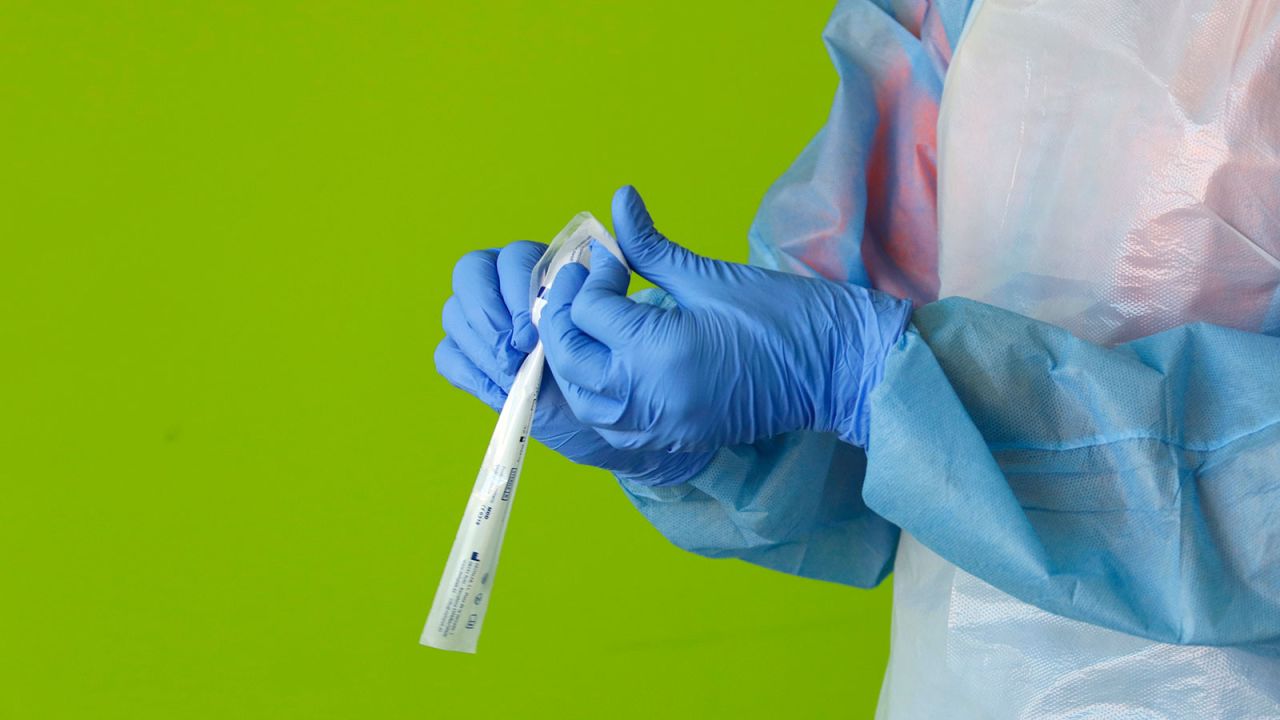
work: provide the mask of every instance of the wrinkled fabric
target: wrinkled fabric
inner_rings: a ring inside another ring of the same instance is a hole
[[[763,267],[869,285],[874,266],[880,289],[920,303],[936,299],[937,276],[934,145],[943,73],[963,26],[970,2],[878,2],[847,0],[838,4],[822,36],[841,79],[828,121],[783,177],[771,187],[749,232],[751,262]],[[676,545],[712,557],[738,557],[781,571],[870,588],[890,572],[899,529],[868,510],[860,498],[866,457],[860,449],[844,448],[825,458],[820,448],[836,448],[836,436],[796,432],[757,446],[723,449],[702,473],[681,487],[655,491],[624,480],[621,485],[641,511]],[[847,559],[842,543],[855,543],[859,548],[856,559]],[[661,294],[643,294],[649,302],[663,302]]]
[[[681,500],[644,499],[641,510],[675,543],[722,534],[736,540],[696,551],[757,561],[766,548],[790,553],[760,564],[812,577],[874,579],[896,561],[893,644],[879,718],[1127,718],[1280,717],[1276,566],[1280,561],[1276,417],[1280,361],[1273,353],[1280,326],[1280,80],[1280,3],[1194,0],[1112,3],[1095,0],[985,0],[966,15],[967,3],[840,3],[824,35],[842,80],[828,123],[766,197],[750,235],[753,262],[867,283],[923,303],[949,294],[974,298],[1019,315],[972,303],[948,303],[922,310],[874,401],[869,457],[804,477],[806,438],[786,438],[758,466],[739,448],[722,451]],[[813,508],[814,493],[861,492],[865,506],[845,502],[846,515],[829,519]],[[832,547],[810,540],[831,535],[834,527],[874,534],[881,542]],[[707,504],[704,513],[671,521],[690,499]],[[786,530],[753,538],[741,531],[754,526]]]
[[[1061,328],[969,300],[951,299],[920,308],[876,395],[864,498],[870,507],[967,572],[1049,612],[1157,640],[1195,644],[1238,645],[1280,641],[1280,338],[1202,324],[1183,326],[1109,349],[1077,338]],[[946,432],[920,432],[923,422]]]
[[[1257,333],[1280,334],[1279,126],[1274,111],[1280,99],[1279,7],[1259,2],[987,2],[976,12],[949,73],[941,117],[939,199],[941,292],[975,298],[1058,325],[1104,346],[1140,338],[1143,348],[1183,341],[1186,345],[1111,371],[1064,358],[1067,339],[1039,362],[1032,337],[1002,337],[1017,318],[955,331],[983,343],[988,362],[984,401],[964,411],[980,421],[986,404],[1040,382],[1034,414],[1010,400],[1003,420],[978,432],[989,443],[1012,432],[1040,449],[1031,451],[997,445],[924,484],[927,493],[958,485],[980,494],[979,464],[992,462],[1003,476],[999,496],[967,509],[938,506],[951,520],[907,518],[868,477],[868,502],[906,530],[895,564],[936,569],[896,576],[893,657],[881,699],[883,717],[952,716],[958,697],[977,704],[977,717],[1280,717],[1280,661],[1277,657],[1277,467],[1274,432],[1259,415],[1276,414],[1276,360],[1252,375],[1238,368],[1267,359],[1261,336],[1204,328],[1146,337],[1189,322],[1207,321]],[[930,351],[958,390],[971,375],[954,345]],[[962,548],[975,520],[998,516],[999,507],[1010,511],[982,549]],[[1017,580],[990,566],[997,554],[1039,567]],[[966,668],[994,666],[1025,681],[994,685]],[[946,623],[940,629],[922,603],[906,599],[945,598]],[[1216,647],[1150,642],[1108,628],[1166,641],[1213,643]],[[946,540],[931,536],[958,522],[967,529]],[[929,682],[938,693],[908,695],[908,689]],[[931,639],[946,644],[943,655],[926,650]],[[1089,360],[1119,359],[1095,349]],[[1061,452],[1047,452],[1046,439],[1056,439]]]
[[[936,199],[936,131],[943,77],[970,0],[932,2],[914,1],[884,3],[841,1],[822,35],[840,78],[829,119],[783,177],[769,189],[749,233],[751,261],[764,267],[870,285],[920,305],[938,298]]]
[[[904,532],[893,572],[892,658],[884,679],[876,718],[996,718],[1119,720],[1145,719],[1266,718],[1278,717],[1275,646],[1214,647],[1157,643],[1056,615],[1015,599],[947,562]]]
[[[941,293],[980,300],[1063,327],[1084,338],[1106,344],[1122,342],[1198,320],[1262,333],[1280,330],[1280,5],[1273,1],[1217,0],[1152,0],[1124,3],[1107,0],[987,0],[973,19],[964,48],[949,71],[940,133],[943,170],[939,185]]]

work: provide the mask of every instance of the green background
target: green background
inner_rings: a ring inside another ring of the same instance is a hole
[[[452,264],[463,252],[525,238],[547,240],[580,209],[606,218],[613,188],[636,183],[667,235],[711,256],[746,259],[746,231],[761,196],[823,122],[836,82],[819,38],[830,2],[491,3],[5,2],[0,15],[0,543],[0,717],[652,717],[656,715],[870,716],[887,652],[889,595],[802,580],[736,562],[704,560],[672,547],[636,513],[606,473],[572,464],[537,445],[531,449],[478,656],[420,648],[418,636],[496,415],[439,378],[431,365]]]

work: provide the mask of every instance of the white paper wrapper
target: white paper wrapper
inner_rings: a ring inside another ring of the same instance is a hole
[[[519,478],[544,368],[544,352],[540,340],[520,367],[497,422],[450,553],[420,640],[422,644],[446,650],[474,653],[493,587],[502,542]],[[625,260],[615,240],[590,213],[578,213],[554,239],[532,272],[531,309],[535,324],[539,321],[546,294],[560,269],[574,261],[590,267],[589,242],[594,239],[625,264]]]

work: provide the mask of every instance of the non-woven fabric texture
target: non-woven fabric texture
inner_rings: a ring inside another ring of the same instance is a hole
[[[924,308],[894,355],[872,407],[868,456],[807,432],[720,452],[700,477],[658,493],[624,485],[645,515],[676,544],[712,557],[737,557],[795,574],[859,585],[872,584],[896,566],[892,653],[878,718],[1280,718],[1280,651],[1277,647],[1280,498],[1280,350],[1280,33],[1280,2],[1214,0],[986,0],[955,2],[845,0],[822,34],[841,78],[828,122],[766,196],[750,234],[753,263],[868,284],[925,305],[945,295],[973,298]]]

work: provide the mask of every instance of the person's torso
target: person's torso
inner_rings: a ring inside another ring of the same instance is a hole
[[[1064,327],[1084,339],[1110,345],[1191,322],[1206,321],[1254,332],[1280,334],[1280,2],[1060,0],[987,0],[978,7],[948,71],[939,123],[939,296],[966,296]],[[1135,718],[1280,717],[1280,660],[1242,648],[1176,646],[1147,641],[1047,613],[1014,599],[951,565],[906,536],[896,556],[893,651],[879,718]]]

